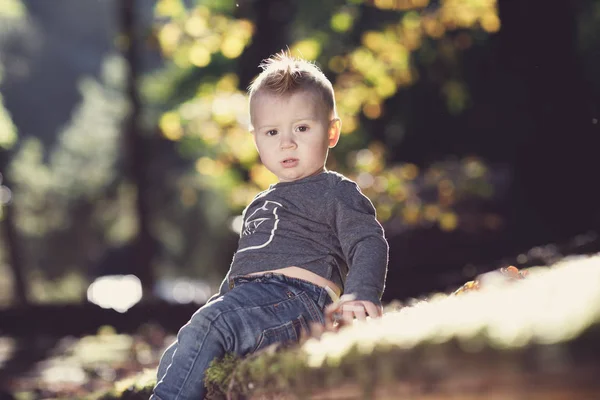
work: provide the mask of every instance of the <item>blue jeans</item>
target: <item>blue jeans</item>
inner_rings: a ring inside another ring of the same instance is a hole
[[[203,399],[206,391],[203,380],[205,371],[213,359],[222,357],[227,353],[234,353],[242,356],[257,351],[276,342],[298,342],[302,331],[308,331],[310,322],[324,323],[323,309],[331,300],[325,289],[303,280],[289,277],[279,274],[268,273],[260,276],[246,276],[230,278],[228,292],[200,308],[178,332],[177,339],[163,354],[158,368],[157,381],[151,400],[194,400]]]

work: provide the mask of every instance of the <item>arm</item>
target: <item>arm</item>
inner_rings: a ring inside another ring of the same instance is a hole
[[[344,293],[354,295],[354,303],[371,302],[380,309],[387,271],[389,247],[384,235],[383,228],[376,218],[375,210],[370,200],[362,194],[355,183],[344,179],[335,186],[329,210],[331,214],[332,223],[340,243],[343,254],[349,267],[349,272],[346,278]],[[365,305],[368,312],[370,307]]]

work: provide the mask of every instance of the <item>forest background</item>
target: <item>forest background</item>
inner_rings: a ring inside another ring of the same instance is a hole
[[[330,157],[328,167],[354,178],[374,203],[391,245],[390,264],[384,301],[405,300],[436,291],[447,291],[483,272],[507,264],[522,266],[545,263],[568,253],[599,250],[600,201],[597,188],[600,104],[600,2],[591,0],[549,2],[477,0],[328,0],[84,1],[4,0],[0,6],[0,155],[1,187],[0,305],[4,308],[49,304],[81,304],[95,299],[89,285],[102,276],[133,275],[135,281],[113,281],[107,292],[128,292],[123,311],[141,298],[172,303],[202,303],[216,289],[228,267],[237,241],[241,210],[256,193],[275,181],[259,161],[247,127],[246,89],[263,59],[283,49],[315,61],[334,83],[344,136]]]
[[[596,189],[600,167],[600,1],[468,0],[4,0],[0,1],[0,383],[0,398],[10,391],[31,399],[63,395],[68,399],[111,387],[116,380],[155,366],[170,336],[217,287],[227,270],[237,243],[241,211],[252,197],[275,180],[260,163],[249,133],[246,90],[262,60],[283,49],[316,62],[334,84],[343,130],[340,143],[332,152],[327,166],[354,178],[374,203],[390,244],[390,263],[384,302],[409,302],[437,291],[450,291],[478,275],[499,267],[546,265],[568,255],[600,252],[600,191]]]

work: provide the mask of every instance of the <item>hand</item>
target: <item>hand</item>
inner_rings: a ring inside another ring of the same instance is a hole
[[[355,318],[362,321],[366,320],[366,317],[376,318],[382,316],[383,311],[381,306],[377,306],[373,303],[369,301],[352,300],[352,297],[345,299],[343,295],[342,298],[326,307],[325,312],[326,328],[334,329],[340,326],[336,326],[336,323],[341,326],[351,324]]]

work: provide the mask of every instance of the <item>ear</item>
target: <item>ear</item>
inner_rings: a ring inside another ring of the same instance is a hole
[[[253,140],[253,142],[257,151],[260,154],[258,146],[256,140],[256,133],[252,124],[249,124],[248,131],[252,136]]]
[[[329,148],[332,148],[336,146],[338,142],[340,136],[341,130],[341,121],[340,119],[336,117],[330,122],[328,134]]]

